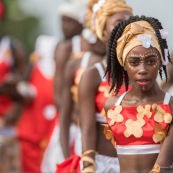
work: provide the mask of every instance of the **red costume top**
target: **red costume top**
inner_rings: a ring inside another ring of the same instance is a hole
[[[165,98],[163,104],[157,104],[145,105],[125,107],[120,105],[122,100],[126,93],[120,96],[116,103],[114,107],[108,111],[107,116],[107,120],[113,135],[115,141],[117,146],[117,154],[140,154],[155,153],[159,153],[160,149],[160,145],[159,144],[163,141],[166,136],[169,126],[172,120],[171,110],[169,105],[169,101],[171,96],[170,94],[166,93]]]
[[[97,113],[96,114],[96,121],[102,123],[107,123],[106,120],[104,109],[104,104],[108,97],[112,96],[114,94],[110,93],[109,95],[109,90],[110,88],[108,83],[106,80],[106,78],[103,78],[105,73],[103,68],[101,64],[102,63],[96,63],[95,66],[97,69],[101,79],[101,82],[98,88],[95,99],[95,104]],[[73,155],[60,164],[57,165],[57,168],[56,173],[62,173],[71,172],[80,173],[80,163],[81,157],[74,155]],[[120,91],[120,93],[122,93],[126,90],[125,89],[123,86]]]
[[[41,173],[41,165],[44,153],[45,150],[48,144],[54,128],[58,120],[58,113],[54,103],[54,95],[53,80],[55,65],[53,57],[56,44],[56,40],[48,37],[40,36],[36,44],[36,51],[40,56],[35,63],[31,74],[29,80],[29,84],[35,88],[35,97],[31,103],[25,106],[20,120],[18,124],[18,134],[19,140],[21,147],[22,162],[23,172]]]
[[[96,116],[96,121],[100,122],[101,123],[107,123],[106,120],[106,115],[104,109],[104,104],[105,102],[109,97],[114,95],[114,93],[109,93],[110,87],[105,77],[104,78],[105,74],[105,73],[103,68],[101,64],[102,63],[96,63],[95,66],[97,69],[101,79],[101,82],[98,88],[95,99],[96,111],[97,111]],[[121,94],[125,92],[125,88],[126,87],[122,86],[119,92],[120,94],[121,92]]]
[[[86,54],[85,52],[81,60],[81,64],[80,66],[75,73],[74,78],[74,84],[71,88],[71,91],[73,95],[73,100],[76,104],[78,101],[78,86],[82,75],[86,68],[87,68],[89,60],[91,54],[90,52],[86,52]]]
[[[30,84],[31,84],[35,87],[36,91],[36,96],[33,102],[25,107],[24,111],[21,116],[21,118],[18,124],[18,136],[20,140],[21,147],[22,153],[22,161],[23,171],[30,172],[41,172],[40,167],[44,151],[46,148],[48,143],[54,127],[57,122],[57,118],[58,114],[55,107],[54,108],[53,93],[53,80],[51,79],[46,79],[42,74],[37,66],[35,66],[33,70],[32,74],[30,78]]]

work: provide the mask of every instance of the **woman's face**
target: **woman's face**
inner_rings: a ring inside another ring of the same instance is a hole
[[[114,27],[116,26],[122,21],[129,19],[129,18],[131,15],[130,13],[126,12],[118,12],[120,13],[116,13],[110,16],[107,20],[106,25],[105,23],[105,28],[103,34],[103,39],[104,43],[108,43],[107,42]]]
[[[82,24],[81,24],[76,20],[72,18],[66,16],[62,16],[62,23],[61,25],[63,33],[66,39],[68,39],[74,36],[75,35],[79,34],[82,30],[83,28]]]
[[[131,82],[132,86],[139,90],[148,90],[155,84],[158,73],[159,68],[160,70],[161,64],[161,59],[160,54],[157,49],[153,48],[145,48],[141,46],[137,46],[130,51],[127,56],[124,63],[125,70],[127,70],[130,82]]]

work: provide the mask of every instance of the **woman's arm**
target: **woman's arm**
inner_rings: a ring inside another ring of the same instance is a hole
[[[64,89],[60,92],[63,92],[62,95],[61,101],[62,103],[60,111],[60,140],[62,147],[65,159],[66,157],[67,159],[70,155],[69,138],[69,128],[71,123],[71,119],[73,104],[71,89],[72,85],[73,87],[74,75],[77,68],[76,65],[76,61],[79,61],[77,60],[70,60],[67,63],[64,73],[64,82],[62,88]]]
[[[96,93],[99,85],[101,81],[97,70],[95,67],[91,67],[84,72],[81,79],[79,87],[79,94],[78,92],[79,100],[79,107],[80,123],[82,134],[82,148],[83,152],[90,151],[95,151],[96,149],[97,136],[96,127],[96,116],[95,99]],[[86,155],[90,157],[90,158],[94,159],[95,154],[96,153],[92,152]],[[88,162],[84,162],[84,167],[90,165],[92,164]]]
[[[166,173],[170,171],[170,173],[173,172],[173,120],[170,126],[169,131],[166,138],[165,139],[161,148],[161,150],[155,163],[160,166],[161,170],[161,172]],[[173,99],[171,99],[170,104],[170,106],[173,113]]]
[[[64,81],[65,80],[64,77],[64,72],[65,72],[64,70],[67,62],[69,58],[71,53],[71,49],[68,43],[67,45],[67,42],[62,42],[64,43],[59,43],[57,46],[55,53],[55,60],[56,68],[54,80],[54,84],[55,98],[55,102],[58,109],[59,111],[61,108],[62,97]]]

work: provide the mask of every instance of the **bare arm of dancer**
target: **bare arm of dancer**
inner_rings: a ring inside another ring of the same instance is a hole
[[[101,82],[96,68],[92,67],[87,70],[86,70],[82,76],[79,87],[79,108],[80,122],[82,133],[82,148],[83,152],[89,150],[96,150],[96,143],[97,139],[96,128],[96,116],[95,99],[96,93],[100,82]],[[90,153],[89,156],[94,159],[94,153]],[[87,166],[88,163],[84,163],[84,166]]]
[[[71,51],[70,50],[70,44],[66,42],[62,42],[64,43],[60,43],[57,47],[55,53],[55,58],[56,68],[54,80],[55,99],[55,102],[58,109],[60,110],[61,109],[62,93],[64,92],[62,92],[64,84],[64,71],[66,63],[68,60],[70,56]]]
[[[172,155],[173,151],[173,120],[172,123],[171,123],[169,131],[166,138],[165,139],[162,146],[161,150],[155,163],[159,165],[161,168],[161,173],[164,172],[162,173],[166,173],[170,172],[169,173],[173,172],[173,153]],[[172,111],[173,113],[173,98],[171,98],[170,105]]]
[[[67,64],[65,70],[64,79],[63,88],[61,92],[63,92],[62,95],[61,101],[62,105],[61,104],[60,119],[60,139],[64,155],[65,159],[66,158],[70,156],[69,137],[69,130],[71,122],[71,117],[72,113],[73,103],[72,97],[71,88],[73,85],[74,78],[74,74],[76,69],[74,66],[75,66],[75,60],[70,60]]]

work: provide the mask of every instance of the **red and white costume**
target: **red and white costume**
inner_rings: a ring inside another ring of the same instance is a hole
[[[102,124],[102,123],[107,124],[106,119],[105,113],[104,110],[104,104],[107,99],[111,96],[113,95],[113,93],[109,93],[110,86],[109,85],[105,77],[104,78],[105,72],[101,64],[102,63],[96,63],[95,66],[97,69],[101,79],[101,82],[99,86],[97,91],[95,100],[96,108],[96,121]],[[96,173],[103,172],[109,172],[116,173],[120,172],[119,169],[119,163],[118,158],[106,156],[104,155],[96,154],[95,157],[95,171]],[[122,91],[120,92],[125,92],[124,88],[120,90]]]
[[[59,140],[59,128],[58,113],[54,104],[54,94],[53,81],[55,65],[54,60],[54,52],[57,41],[56,39],[48,36],[40,36],[37,40],[36,45],[36,49],[35,51],[40,57],[36,63],[35,61],[34,67],[30,76],[29,85],[32,86],[33,94],[35,97],[33,102],[25,107],[22,115],[20,120],[18,124],[18,135],[21,147],[21,152],[23,171],[26,172],[38,173],[40,172],[44,173],[51,172],[55,172],[56,164],[60,162],[63,158],[62,152]]]
[[[95,105],[97,113],[96,114],[96,121],[101,123],[107,123],[106,120],[105,114],[103,110],[105,101],[108,100],[106,99],[112,95],[113,94],[109,94],[109,85],[105,78],[103,78],[105,73],[103,68],[101,64],[100,63],[96,63],[95,66],[97,69],[101,79],[101,82],[98,88],[95,99]],[[114,158],[98,154],[96,154],[95,159],[96,173],[105,172],[113,172],[118,173],[119,171],[119,162],[117,158]],[[74,153],[77,155],[74,155],[65,160],[64,162],[58,165],[57,164],[57,168],[56,173],[64,173],[72,171],[76,171],[76,173],[77,173],[81,172],[82,167],[81,157],[79,157],[78,153]],[[88,52],[82,60],[81,65],[83,68],[79,68],[76,72],[74,80],[75,79],[79,79],[77,80],[75,80],[75,85],[76,89],[73,88],[74,99],[76,102],[76,97],[77,89],[79,82],[79,80],[81,76],[87,66],[90,55]],[[123,86],[120,91],[121,93],[125,92],[125,88]],[[76,140],[74,141],[78,141],[81,143],[81,139],[79,138],[80,140]]]
[[[77,173],[81,172],[80,171],[80,159],[82,152],[82,145],[81,130],[79,126],[73,123],[70,127],[70,146],[74,145],[73,146],[73,155],[62,162],[63,163],[57,164],[57,166],[56,173],[64,173],[74,171]],[[85,70],[88,66],[89,61],[91,54],[90,52],[85,52],[81,60],[81,62],[80,66],[76,71],[74,75],[74,84],[71,89],[71,91],[74,103],[77,104],[78,104],[78,98],[77,100],[78,90],[78,86],[82,75]]]
[[[73,95],[73,99],[75,103],[75,104],[79,104],[76,102],[78,102],[77,98],[78,92],[78,86],[82,75],[85,70],[88,66],[89,61],[91,54],[90,52],[85,52],[81,60],[81,62],[80,66],[77,70],[74,76],[74,84],[71,89],[71,91]],[[71,142],[74,143],[74,154],[81,156],[82,150],[82,145],[81,140],[82,142],[81,135],[81,131],[80,127],[75,124],[72,124],[70,128],[70,132]]]
[[[170,99],[171,95],[166,92],[163,104],[157,104],[137,106],[128,106],[130,107],[121,106],[121,102],[124,97],[126,93],[122,94],[116,102],[114,107],[108,111],[107,118],[108,123],[110,127],[115,140],[116,144],[117,153],[123,155],[144,154],[159,153],[161,145],[160,144],[166,136],[170,123],[172,120],[171,110],[169,104]]]

